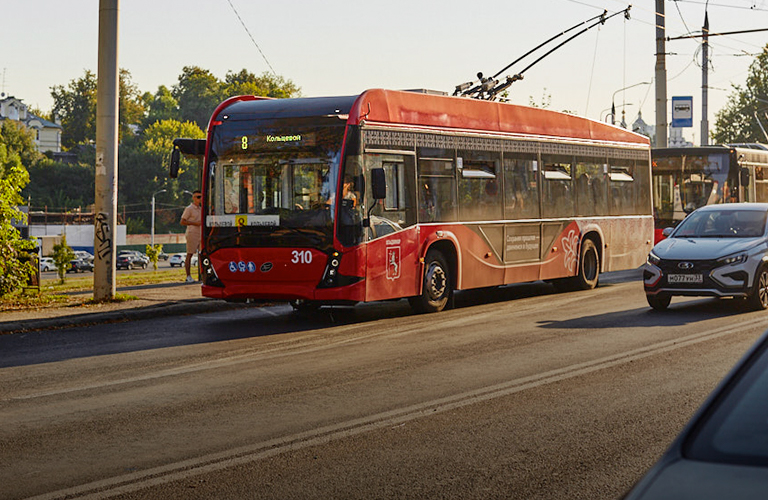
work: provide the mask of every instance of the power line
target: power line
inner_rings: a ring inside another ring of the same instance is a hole
[[[673,0],[673,2],[678,3],[685,3],[714,6],[726,8],[730,8],[755,11],[768,12],[768,9],[757,7],[753,4],[751,7],[732,5],[725,4],[713,3],[707,1],[693,0]]]
[[[274,75],[277,76],[277,74],[267,59],[265,55],[246,26],[238,12],[232,3],[231,0],[227,0],[230,6],[246,32],[250,38],[252,42],[256,47],[266,63]]]

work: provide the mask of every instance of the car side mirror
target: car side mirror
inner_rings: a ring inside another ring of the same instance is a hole
[[[662,235],[665,237],[669,237],[674,230],[674,227],[667,227],[662,230]]]

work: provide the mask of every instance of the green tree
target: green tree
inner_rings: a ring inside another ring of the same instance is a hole
[[[217,106],[222,100],[222,92],[221,83],[209,70],[205,70],[196,66],[185,66],[178,79],[178,83],[173,87],[172,94],[177,101],[179,106],[181,120],[195,122],[200,129],[206,128],[211,115]]]
[[[127,70],[121,68],[120,72],[119,91],[119,128],[120,126],[119,138],[121,141],[133,133],[130,127],[141,124],[144,119],[146,114],[146,110],[141,93],[138,88],[132,81],[131,73]]]
[[[54,102],[52,112],[62,119],[62,146],[67,149],[79,144],[95,141],[95,130],[97,79],[95,74],[90,71],[86,70],[83,77],[71,81],[66,88],[60,85],[52,86],[51,93]]]
[[[83,77],[71,81],[66,88],[60,85],[52,87],[51,95],[54,101],[52,112],[61,118],[62,124],[62,146],[67,150],[79,144],[87,144],[95,141],[96,133],[97,76],[87,69]],[[145,110],[139,90],[132,82],[130,72],[122,68],[119,73],[119,136],[121,141],[130,132],[129,125],[139,125],[144,117]]]
[[[147,244],[145,248],[145,252],[153,266],[153,270],[157,271],[158,267],[158,263],[159,257],[162,252],[162,244],[157,244],[153,246],[148,244]]]
[[[147,114],[144,120],[142,129],[145,129],[154,123],[161,120],[178,120],[180,117],[178,102],[174,97],[170,89],[162,84],[154,95],[148,92],[144,94],[142,98]]]
[[[58,162],[44,157],[28,167],[30,182],[22,192],[22,196],[26,199],[30,199],[32,204],[37,207],[46,206],[53,210],[64,210],[76,207],[85,207],[94,203],[95,191],[95,179],[93,163],[88,164],[80,162],[74,164]]]
[[[150,226],[151,211],[150,210],[152,194],[162,189],[168,190],[157,196],[157,231],[162,232],[172,228],[178,229],[178,213],[165,210],[162,206],[183,207],[185,202],[184,190],[192,191],[200,186],[198,162],[183,159],[178,179],[168,179],[168,169],[173,139],[180,137],[200,139],[205,137],[204,132],[193,123],[174,120],[161,120],[147,127],[140,136],[122,146],[119,153],[120,170],[124,174],[119,176],[119,204],[129,206],[128,232],[132,234],[136,232],[147,232]]]
[[[21,222],[26,221],[26,215],[17,208],[22,202],[20,194],[21,188],[28,182],[29,178],[17,154],[8,154],[8,149],[4,144],[0,144],[0,161],[3,165],[3,174],[0,178],[0,298],[20,289],[26,283],[34,270],[31,262],[21,257],[33,249],[35,245],[33,241],[22,239],[18,229],[13,226],[13,220]]]
[[[745,86],[734,85],[734,91],[729,97],[725,107],[716,113],[716,121],[711,136],[715,144],[768,142],[768,138],[761,129],[760,122],[768,130],[768,117],[765,112],[768,108],[768,45],[766,45],[750,66]]]
[[[62,238],[61,242],[53,246],[53,251],[52,258],[57,267],[57,273],[60,279],[61,283],[64,283],[67,269],[69,269],[70,263],[75,257],[74,251],[72,249],[67,243],[65,234]]]
[[[37,159],[41,158],[41,154],[37,151],[32,133],[25,127],[11,120],[3,120],[0,126],[0,140],[8,149],[8,154],[13,154],[17,155],[21,163],[25,168],[34,163]],[[2,174],[3,170],[0,170],[0,174]]]
[[[0,129],[0,296],[5,296],[19,289],[26,284],[34,269],[31,261],[24,258],[34,247],[34,242],[22,239],[19,231],[13,225],[14,221],[25,222],[26,216],[17,207],[23,203],[20,193],[29,180],[28,172],[23,166],[20,153],[14,143],[6,140],[5,132],[17,126],[11,123],[9,128],[5,125],[11,121],[6,121]],[[11,134],[13,138],[18,138],[15,134],[20,130],[17,129]]]
[[[288,98],[300,96],[300,88],[295,85],[291,80],[286,80],[282,77],[265,72],[261,75],[257,76],[244,69],[237,73],[231,72],[227,73],[223,87],[225,96],[248,95],[262,96],[276,98]]]

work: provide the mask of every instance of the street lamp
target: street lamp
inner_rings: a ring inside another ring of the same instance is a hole
[[[151,238],[150,245],[154,250],[154,244],[155,222],[155,195],[168,191],[165,189],[161,190],[156,192],[152,194],[151,203]]]
[[[615,126],[615,98],[616,94],[620,92],[637,86],[644,85],[650,85],[652,82],[641,82],[623,88],[618,90],[614,92],[612,97],[611,120],[611,124]]]

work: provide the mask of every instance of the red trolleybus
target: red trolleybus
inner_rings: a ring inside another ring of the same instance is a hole
[[[370,90],[352,97],[265,99],[249,96],[234,97],[220,104],[210,120],[207,141],[176,140],[172,166],[179,152],[205,153],[203,172],[202,294],[228,300],[260,299],[289,300],[296,308],[407,298],[417,311],[440,311],[452,303],[453,291],[539,280],[552,280],[585,290],[597,285],[600,272],[639,267],[650,250],[653,236],[650,181],[650,148],[648,138],[615,127],[566,114],[508,104],[417,92]]]
[[[768,152],[763,145],[716,146],[686,148],[653,148],[652,153],[652,177],[656,240],[663,239],[662,230],[667,227],[674,227],[693,210],[705,205],[729,202],[768,202]]]

